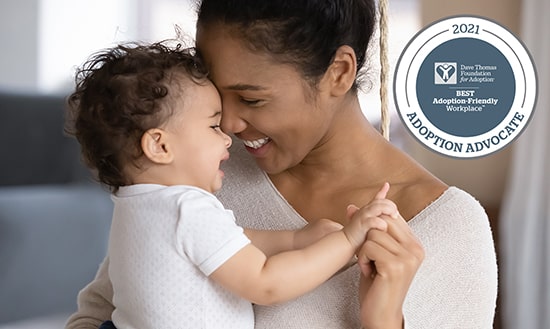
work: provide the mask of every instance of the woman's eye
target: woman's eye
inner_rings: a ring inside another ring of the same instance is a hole
[[[256,106],[260,104],[261,102],[261,100],[255,99],[251,99],[241,98],[241,102],[246,105],[249,106]]]
[[[209,127],[215,130],[220,129],[221,128],[219,124],[214,125],[211,126]]]

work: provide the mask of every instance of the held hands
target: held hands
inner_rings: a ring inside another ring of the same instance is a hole
[[[424,258],[424,249],[406,222],[400,215],[396,217],[383,214],[379,216],[386,224],[386,230],[371,230],[358,252],[358,262],[362,272],[360,286],[361,322],[364,328],[402,328],[403,324],[402,306],[413,279]],[[373,204],[382,197],[383,188],[374,199]]]
[[[385,199],[390,187],[386,182],[369,204],[361,208],[351,205],[347,209],[347,216],[350,222],[343,226],[327,219],[323,219],[312,222],[302,229],[296,232],[294,239],[296,248],[304,247],[335,231],[342,230],[350,244],[357,250],[358,262],[362,272],[360,284],[361,323],[364,328],[369,329],[382,328],[403,328],[403,320],[402,309],[404,301],[413,279],[424,258],[424,250],[422,246],[398,211],[397,207],[392,201]]]
[[[389,184],[385,183],[370,203],[363,207],[359,208],[353,205],[349,205],[347,209],[347,216],[350,220],[343,230],[351,244],[356,248],[359,248],[364,243],[367,238],[367,233],[372,229],[383,231],[387,231],[388,223],[380,216],[385,216],[396,219],[400,216],[396,205],[391,201],[385,198],[389,189]]]
[[[385,198],[390,187],[386,182],[375,196],[372,202],[362,208],[359,208],[353,205],[349,205],[347,209],[347,217],[350,221],[345,227],[337,222],[324,218],[309,222],[305,227],[294,232],[294,249],[300,249],[309,245],[317,241],[323,237],[331,233],[342,230],[352,246],[357,249],[363,244],[370,229],[374,228],[385,231],[387,227],[387,223],[379,216],[386,215],[396,219],[399,215],[396,205],[391,201]]]
[[[345,227],[337,222],[324,218],[309,222],[305,227],[299,230],[295,231],[294,240],[294,249],[300,249],[309,245],[317,241],[328,234],[342,230],[352,246],[357,249],[363,244],[370,229],[374,228],[385,231],[388,224],[379,216],[386,215],[395,218],[399,216],[396,205],[391,201],[385,198],[390,187],[388,183],[385,183],[375,197],[372,202],[362,208],[359,208],[353,205],[348,206],[347,212],[347,216],[350,221]]]

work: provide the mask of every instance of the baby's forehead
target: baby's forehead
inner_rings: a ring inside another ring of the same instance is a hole
[[[167,83],[179,85],[180,88],[192,88],[196,86],[200,87],[204,86],[208,86],[213,83],[205,76],[201,76],[199,77],[195,76],[184,67],[176,67],[171,69],[167,73]]]
[[[176,73],[168,84],[168,96],[167,100],[172,103],[171,105],[184,110],[197,107],[215,109],[212,113],[219,111],[221,112],[221,98],[216,88],[212,82],[206,78],[202,79],[195,79],[184,74]]]

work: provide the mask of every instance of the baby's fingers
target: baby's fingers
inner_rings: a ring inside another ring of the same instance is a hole
[[[355,204],[351,204],[347,206],[346,213],[346,217],[347,219],[351,219],[353,216],[360,208],[354,205]]]
[[[373,200],[378,200],[385,199],[390,188],[390,186],[388,182],[385,182],[380,191],[378,191]]]
[[[361,217],[355,218],[343,229],[343,230],[351,244],[357,248],[361,246],[367,237],[367,234],[370,230],[375,229],[385,231],[388,229],[388,224],[385,220],[380,217]]]
[[[387,215],[393,218],[398,218],[399,214],[397,207],[397,205],[390,200],[386,199],[382,199],[380,200],[375,200],[369,204],[357,210],[352,207],[348,206],[348,215],[350,209],[356,210],[353,213],[353,217],[374,217],[382,215]]]

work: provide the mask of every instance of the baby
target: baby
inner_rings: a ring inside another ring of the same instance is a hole
[[[79,70],[76,77],[76,89],[69,98],[69,113],[66,130],[75,136],[81,145],[83,158],[102,184],[109,186],[114,206],[108,253],[108,273],[114,290],[112,321],[118,328],[254,328],[254,318],[251,303],[272,304],[292,299],[317,287],[349,263],[371,229],[386,230],[387,225],[380,215],[399,216],[395,204],[385,198],[389,185],[385,184],[371,203],[358,210],[349,210],[349,222],[343,226],[326,219],[313,222],[296,231],[265,231],[244,229],[236,225],[232,211],[225,209],[212,193],[222,187],[223,172],[220,168],[221,163],[228,160],[231,138],[220,129],[222,110],[220,97],[215,87],[207,78],[207,72],[192,48],[170,47],[168,41],[148,45],[130,44],[120,45],[93,55]]]

